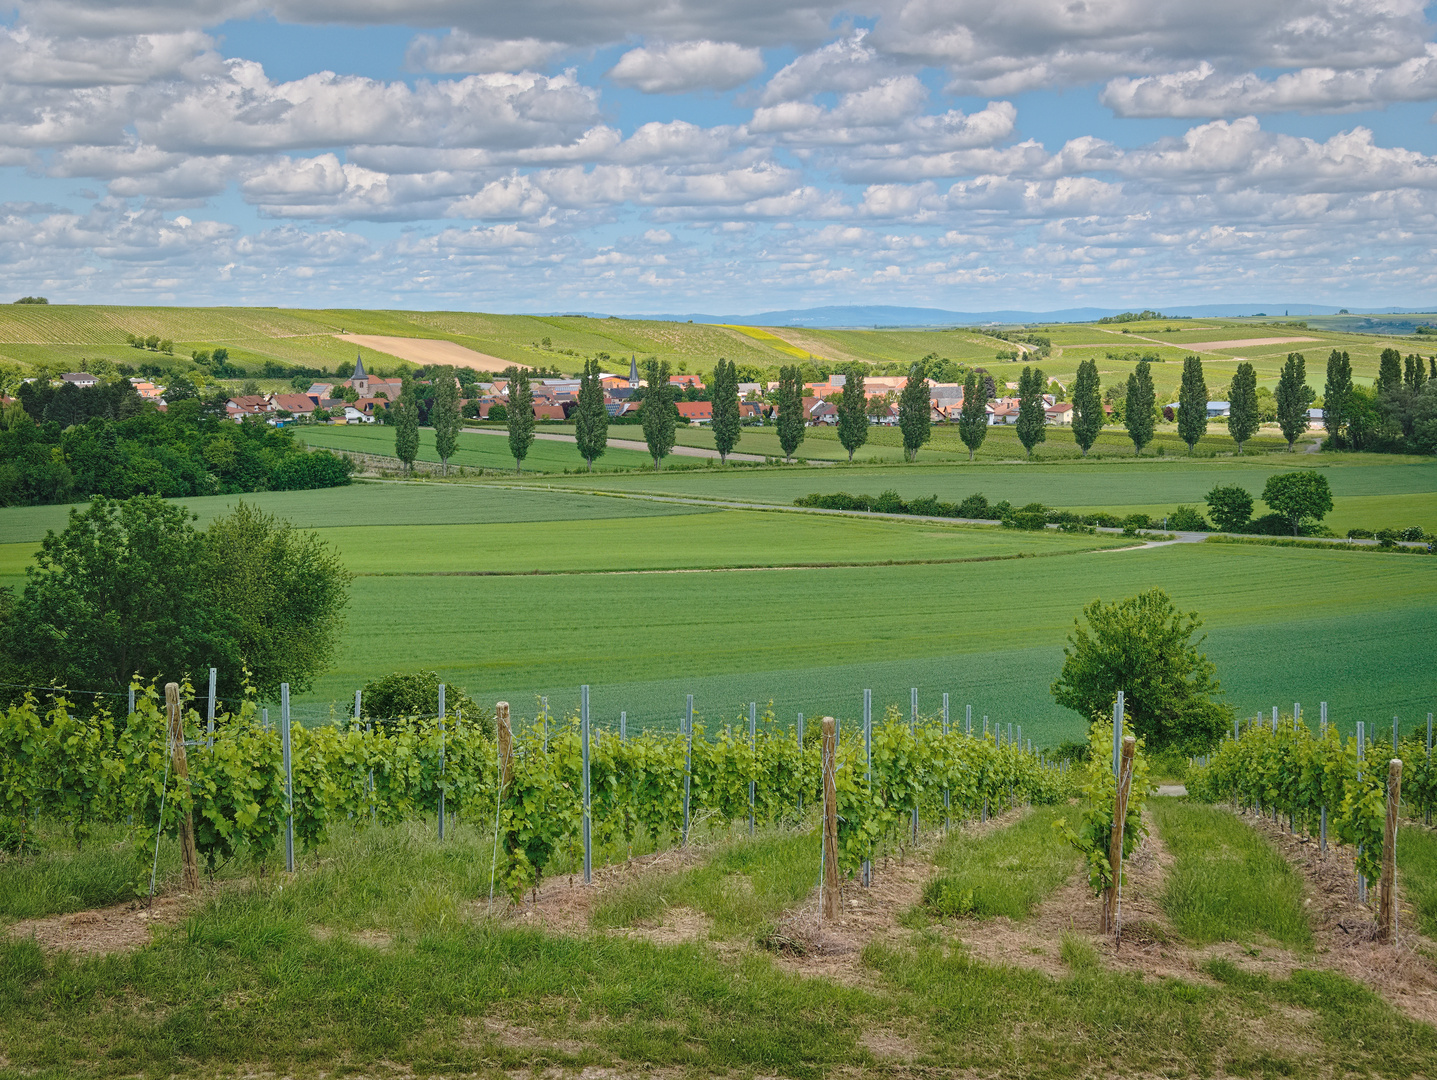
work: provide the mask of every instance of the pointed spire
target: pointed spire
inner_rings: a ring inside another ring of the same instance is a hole
[[[637,387],[639,383],[639,376],[636,359],[636,354],[631,354],[631,367],[629,377],[629,383],[630,387]]]
[[[367,379],[367,375],[362,362],[362,355],[357,351],[356,358],[356,363],[354,372],[352,376],[352,380]]]

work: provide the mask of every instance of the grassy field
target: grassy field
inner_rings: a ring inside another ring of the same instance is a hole
[[[1302,952],[1312,948],[1312,933],[1303,904],[1303,885],[1293,867],[1270,843],[1227,809],[1191,804],[1171,798],[1155,798],[1148,803],[1163,842],[1174,858],[1162,904],[1176,929],[1196,945],[1220,941],[1251,942],[1266,939]]]
[[[1397,850],[1399,881],[1404,899],[1416,910],[1418,930],[1427,936],[1437,938],[1437,832],[1414,824],[1410,827],[1404,822]]]
[[[929,912],[940,917],[965,916],[984,918],[1002,915],[1017,921],[1027,917],[1039,903],[1070,877],[1077,867],[1077,854],[1052,826],[1063,811],[1053,807],[1037,807],[1008,827],[975,834],[961,830],[948,835],[933,856],[939,872],[924,888],[923,901]]]
[[[1037,501],[1051,507],[1128,513],[1140,511],[1160,516],[1183,504],[1206,510],[1203,497],[1213,486],[1237,484],[1259,497],[1269,475],[1299,468],[1318,467],[1328,479],[1336,504],[1326,523],[1341,534],[1353,526],[1380,527],[1418,524],[1437,531],[1437,461],[1352,455],[1296,456],[1278,455],[1251,460],[1192,461],[1181,459],[1058,463],[1037,467],[1026,464],[919,464],[897,467],[845,466],[820,469],[700,470],[655,475],[651,472],[565,480],[566,485],[625,492],[647,492],[786,505],[809,493],[843,491],[876,495],[890,487],[906,499],[933,495],[956,502],[975,492],[1016,505]],[[1266,512],[1259,499],[1254,513]]]
[[[307,426],[299,430],[299,437],[313,447],[394,457],[394,427],[377,425]],[[456,453],[450,459],[450,465],[514,472],[515,464],[506,438],[483,434],[460,432]],[[585,463],[573,444],[535,438],[522,465],[523,473],[560,473],[585,469]],[[646,452],[612,448],[598,462],[600,468],[652,469],[652,459]],[[438,462],[433,428],[421,428],[418,460]]]
[[[437,484],[376,484],[248,497],[302,526],[320,528],[358,572],[346,638],[332,670],[295,707],[306,721],[322,720],[369,678],[395,669],[434,668],[479,699],[508,698],[520,715],[532,715],[535,695],[548,694],[557,710],[574,706],[579,683],[592,684],[596,721],[611,726],[622,708],[634,724],[673,725],[691,692],[702,715],[727,718],[748,700],[772,701],[779,714],[855,716],[864,687],[882,701],[901,701],[918,685],[924,711],[936,711],[942,692],[996,721],[1018,721],[1039,746],[1072,738],[1082,722],[1053,704],[1047,690],[1062,665],[1062,645],[1083,605],[1097,597],[1114,600],[1159,584],[1207,619],[1207,643],[1230,701],[1244,714],[1292,700],[1328,701],[1336,723],[1425,716],[1437,686],[1426,657],[1437,598],[1437,563],[1419,557],[1241,546],[1186,545],[1137,551],[1099,552],[1096,538],[795,514],[723,511],[573,493]],[[0,583],[15,584],[43,530],[64,525],[66,507],[37,507],[0,511]],[[784,470],[658,478],[715,481],[724,496],[737,479],[789,484],[801,478],[850,481],[864,475],[880,490],[908,471],[877,469],[795,473]],[[1152,466],[1092,466],[1143,498]],[[1366,477],[1367,487],[1415,485],[1431,471],[1395,465]],[[1008,493],[988,482],[938,491],[958,498],[975,487],[1019,501],[1039,492]],[[237,498],[190,500],[204,523]],[[1044,471],[982,466],[985,477],[1043,478]],[[944,472],[930,469],[909,494],[932,490]],[[1042,481],[1078,488],[1082,473]],[[1211,466],[1203,477],[1171,473],[1195,486],[1212,480]],[[1335,482],[1344,472],[1361,480],[1365,469],[1330,469]]]
[[[1422,1075],[1437,1051],[1437,1034],[1349,980],[1320,970],[1274,980],[1226,964],[1209,966],[1209,981],[1134,977],[1065,946],[1066,969],[1056,976],[976,962],[960,944],[927,930],[891,934],[865,948],[853,968],[858,985],[792,970],[759,944],[773,913],[812,893],[814,835],[780,830],[694,852],[686,870],[650,879],[673,889],[656,898],[641,886],[598,910],[603,926],[640,922],[677,903],[711,918],[714,937],[663,945],[638,934],[543,931],[521,912],[507,919],[485,917],[492,840],[486,830],[462,822],[441,845],[423,823],[340,830],[289,875],[231,877],[192,904],[173,925],[157,920],[147,947],[102,958],[45,953],[30,938],[0,940],[0,1076],[25,1076],[448,1075],[627,1075],[658,1070],[691,1077],[775,1076],[804,1080],[851,1074],[961,1073],[1026,1080],[1097,1076]],[[70,879],[86,876],[84,859],[58,849],[43,858],[71,862]],[[17,880],[15,860],[0,861],[0,896]]]

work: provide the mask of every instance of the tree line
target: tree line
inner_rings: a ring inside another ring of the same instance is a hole
[[[254,417],[236,425],[224,412],[224,396],[202,399],[190,387],[190,397],[172,396],[165,413],[139,396],[128,380],[82,388],[68,383],[55,388],[39,380],[21,385],[16,402],[0,410],[0,506],[64,503],[99,495],[122,499],[138,495],[175,497],[328,487],[350,483],[351,461],[326,451],[308,452],[292,433]]]

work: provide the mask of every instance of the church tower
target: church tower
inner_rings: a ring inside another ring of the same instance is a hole
[[[357,353],[354,373],[348,384],[362,397],[368,397],[369,377],[364,368],[361,355]]]
[[[628,384],[631,389],[637,389],[640,384],[640,379],[636,359],[636,354],[631,354],[631,367],[629,375]]]

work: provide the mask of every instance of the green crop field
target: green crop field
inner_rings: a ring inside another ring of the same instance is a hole
[[[309,446],[391,457],[395,454],[395,430],[392,426],[377,425],[307,426],[299,430],[300,437]],[[513,472],[515,464],[506,438],[476,432],[460,432],[457,451],[450,459],[451,465]],[[560,473],[584,468],[585,464],[572,443],[535,438],[523,463],[523,472]],[[652,458],[642,451],[611,448],[600,459],[599,466],[605,468],[652,469]],[[419,460],[434,462],[439,461],[432,428],[420,428]]]

